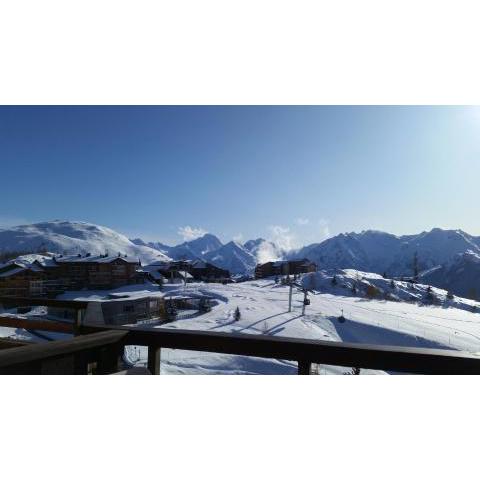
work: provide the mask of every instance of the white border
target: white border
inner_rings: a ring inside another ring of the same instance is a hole
[[[0,2],[0,104],[457,104],[480,104],[478,48],[478,6],[472,1],[285,1],[166,1],[85,0],[81,2],[22,0]],[[322,477],[329,478],[449,478],[471,475],[475,470],[476,378],[400,377],[229,378],[139,377],[63,378],[41,377],[0,378],[2,476],[6,478],[40,478],[59,479],[164,477],[221,479]]]
[[[16,2],[2,1],[0,11],[0,42],[2,46],[0,103],[13,104],[395,104],[480,104],[478,48],[478,2],[459,0],[455,1],[405,0],[401,2],[384,0],[295,1],[275,0],[248,0],[227,2],[223,0],[136,1],[114,0],[87,0],[80,2],[22,0]]]

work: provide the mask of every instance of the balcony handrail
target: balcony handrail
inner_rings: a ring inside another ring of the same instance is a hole
[[[124,344],[146,346],[152,349],[166,348],[267,358],[297,361],[300,366],[314,363],[319,364],[419,374],[480,374],[480,354],[439,349],[374,345],[286,337],[248,334],[162,328],[114,326],[99,326],[90,324],[80,327],[83,332],[98,332],[107,328],[116,331],[128,332]]]
[[[119,331],[106,330],[101,332],[80,336],[67,340],[60,340],[42,343],[38,343],[0,351],[0,374],[9,373],[17,374],[22,373],[58,373],[62,374],[87,373],[89,363],[98,364],[100,373],[113,373],[118,371],[121,354],[120,349],[124,345],[123,340],[127,334]]]
[[[0,352],[0,374],[3,367],[24,363],[26,354],[30,362],[41,361],[46,358],[73,354],[77,354],[80,350],[89,348],[87,339],[93,334],[104,334],[106,338],[117,339],[111,345],[117,356],[118,350],[126,345],[137,345],[149,347],[149,368],[155,373],[159,373],[160,357],[160,349],[166,348],[287,360],[299,362],[299,373],[308,373],[312,363],[319,364],[419,374],[480,374],[480,354],[449,350],[409,347],[373,345],[262,335],[162,328],[154,328],[142,326],[120,326],[93,324],[83,324],[79,320],[75,326],[75,333],[81,335],[73,339],[17,348],[4,352]],[[72,308],[79,311],[87,307],[88,302],[81,302],[43,299],[0,297],[0,303],[6,301],[13,304],[32,305],[51,305]]]
[[[41,306],[54,307],[77,310],[85,310],[88,306],[89,302],[85,301],[69,300],[64,300],[52,299],[44,297],[33,297],[35,298],[27,297],[5,296],[0,296],[0,305],[5,304],[9,305],[22,306]]]

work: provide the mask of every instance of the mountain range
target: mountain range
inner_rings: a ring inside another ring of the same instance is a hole
[[[42,250],[61,253],[125,254],[137,257],[145,264],[160,260],[201,259],[210,262],[235,274],[252,274],[257,263],[282,259],[306,258],[317,263],[318,269],[355,269],[366,272],[384,274],[388,277],[413,276],[417,270],[422,282],[450,290],[458,295],[471,297],[480,294],[480,239],[461,230],[445,230],[438,228],[415,235],[398,236],[383,232],[370,230],[359,233],[345,233],[294,251],[283,251],[272,242],[261,238],[250,240],[242,244],[234,241],[223,244],[218,237],[210,233],[175,246],[169,246],[159,242],[146,242],[139,238],[130,240],[125,236],[108,228],[86,222],[55,221],[0,229],[0,252],[36,252]]]
[[[480,254],[480,237],[474,237],[460,230],[444,230],[436,228],[428,232],[423,232],[417,235],[397,236],[382,232],[369,230],[359,233],[340,234],[321,243],[307,246],[291,254],[295,258],[307,258],[317,263],[322,268],[351,268],[369,272],[398,276],[413,276],[415,256],[417,258],[418,270],[422,272],[451,262],[455,257],[469,251]]]
[[[236,274],[252,274],[256,264],[273,260],[306,258],[315,262],[320,269],[356,269],[361,271],[381,274],[390,277],[413,277],[418,272],[421,282],[449,290],[458,295],[472,297],[480,295],[480,237],[473,236],[461,230],[445,230],[435,227],[433,230],[415,235],[398,236],[384,232],[371,230],[341,234],[319,243],[309,245],[294,251],[283,251],[273,243],[262,238],[247,241],[242,245],[236,242],[230,242],[223,246],[218,238],[210,234],[175,247],[162,246],[164,254],[176,259],[187,258],[201,258]]]

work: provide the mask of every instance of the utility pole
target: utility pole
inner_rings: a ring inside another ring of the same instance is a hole
[[[293,284],[290,280],[289,285],[289,308],[288,312],[291,312],[292,308],[292,300],[293,288]]]
[[[302,316],[306,315],[305,314],[306,305],[307,295],[307,290],[302,291],[304,292],[304,298],[302,310]]]
[[[313,290],[310,290],[307,288],[291,280],[290,279],[289,286],[290,290],[289,291],[289,308],[288,312],[292,312],[292,300],[293,288],[294,286],[298,288],[298,290],[303,292],[304,294],[303,304],[302,311],[302,316],[306,315],[305,314],[306,306],[310,304],[310,300],[308,298],[308,294],[309,290],[312,294],[314,294]]]

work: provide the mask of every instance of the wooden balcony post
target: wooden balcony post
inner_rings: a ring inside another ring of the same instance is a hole
[[[298,362],[298,375],[310,375],[311,366],[311,362],[302,360],[301,360],[299,361]]]
[[[101,348],[97,355],[98,360],[97,367],[97,373],[102,374],[109,374],[118,372],[121,368],[120,367],[124,348],[122,343],[120,343],[109,345]]]
[[[153,375],[159,375],[160,373],[161,348],[150,345],[148,348],[148,368]]]
[[[84,314],[84,310],[80,309],[75,312],[74,335],[75,336],[76,336],[80,335],[81,327],[83,323]]]

